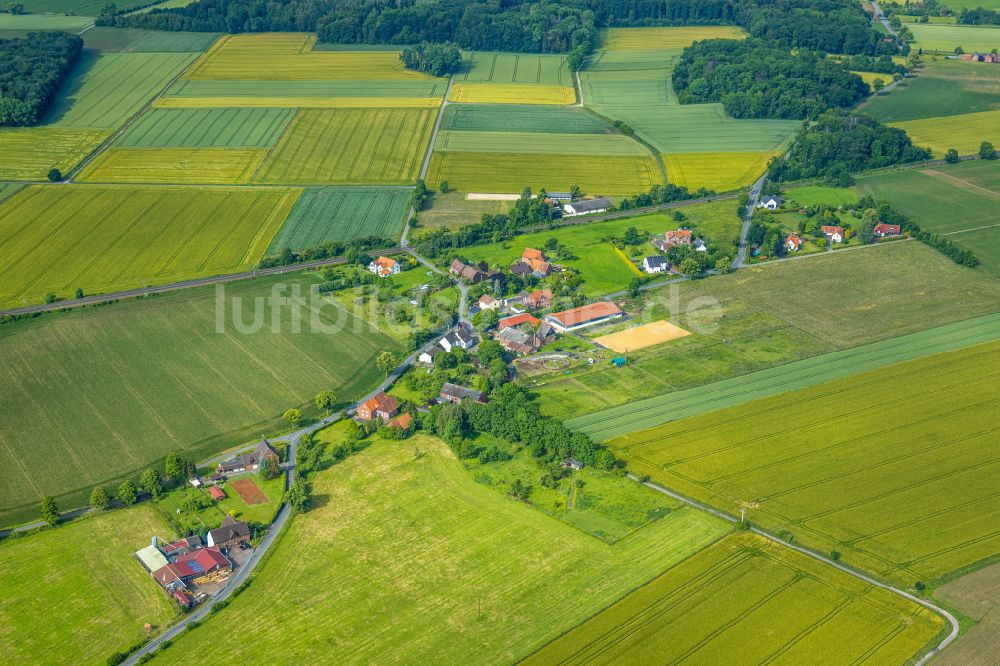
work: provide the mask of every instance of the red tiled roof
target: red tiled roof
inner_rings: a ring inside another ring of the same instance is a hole
[[[884,223],[880,223],[874,227],[874,232],[881,234],[899,234],[901,229],[900,225],[893,225]]]
[[[692,231],[684,229],[678,229],[680,230],[667,231],[665,235],[665,240],[670,241],[690,241],[692,237]]]
[[[568,328],[597,319],[623,313],[621,309],[613,303],[609,301],[604,301],[590,304],[561,312],[553,313],[550,316],[560,322],[563,326]]]
[[[532,248],[525,248],[522,254],[522,260],[527,261],[545,261],[545,256],[543,252],[539,250]]]
[[[220,488],[216,486],[211,486],[208,491],[212,498],[216,500],[221,500],[226,498],[225,492]]]
[[[405,430],[411,425],[412,417],[409,413],[403,413],[390,421],[387,425],[392,427],[396,427]]]
[[[793,243],[796,247],[800,247],[803,242],[796,234],[790,234],[786,239],[786,243]]]
[[[498,329],[503,330],[507,328],[518,326],[525,323],[529,323],[535,326],[539,325],[540,321],[529,313],[520,314],[500,319],[498,323]]]
[[[364,403],[364,405],[369,411],[373,413],[376,411],[385,411],[390,412],[395,410],[397,406],[396,399],[392,396],[387,395],[383,392],[380,392]]]
[[[825,225],[820,227],[823,234],[836,234],[843,235],[843,228],[840,226],[835,226]]]
[[[225,567],[229,566],[229,562],[217,547],[209,547],[189,552],[179,557],[175,563],[178,566],[190,566],[186,564],[192,560],[199,565],[203,571],[207,572],[217,567]]]

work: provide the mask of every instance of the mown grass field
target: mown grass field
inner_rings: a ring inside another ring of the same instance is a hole
[[[576,93],[572,87],[567,86],[535,84],[475,83],[454,83],[449,94],[449,101],[457,103],[503,104],[569,105],[576,102]]]
[[[938,51],[950,54],[958,47],[962,47],[965,52],[979,51],[988,52],[995,48],[1000,48],[1000,27],[992,26],[972,26],[917,24],[912,24],[907,26],[915,37],[914,47],[923,49],[927,51]]]
[[[166,523],[152,507],[141,506],[95,516],[27,537],[11,539],[0,544],[0,583],[4,590],[4,602],[0,610],[0,658],[6,663],[52,663],[70,661],[82,663],[104,663],[112,653],[126,649],[145,638],[144,622],[162,628],[176,616],[176,606],[132,555],[135,551],[148,544],[153,533],[168,539],[171,535]]]
[[[291,209],[300,191],[291,189],[225,189],[71,186],[31,186],[0,204],[0,278],[0,302],[9,306],[40,302],[49,291],[63,298],[70,298],[77,287],[93,293],[132,288],[242,270],[255,266]]]
[[[464,664],[512,663],[722,535],[728,527],[702,513],[680,508],[612,546],[512,499],[483,484],[476,483],[440,441],[419,435],[402,445],[381,441],[314,478],[313,490],[319,507],[296,519],[250,587],[219,614],[178,638],[159,660],[202,651],[224,638],[232,646],[221,661],[288,659],[299,662],[325,660],[334,649],[338,659],[348,662],[460,662]],[[391,625],[379,620],[392,612]]]
[[[565,191],[575,183],[586,193],[614,195],[630,195],[646,191],[653,185],[662,181],[659,167],[654,157],[590,156],[577,156],[506,153],[434,152],[429,166],[428,183],[435,188],[445,179],[451,188],[464,192],[519,193],[528,185],[536,190],[542,186],[551,191]]]
[[[56,168],[66,175],[104,141],[109,133],[103,130],[67,129],[43,127],[0,129],[0,179],[45,181],[50,170]]]
[[[194,53],[110,53],[92,54],[88,52],[84,55],[46,115],[44,122],[58,127],[105,128],[116,128],[135,113],[185,67],[197,57]]]
[[[961,268],[928,247],[910,241],[745,269],[732,274],[653,291],[639,322],[666,319],[695,334],[669,344],[629,355],[629,363],[620,369],[600,364],[541,379],[531,389],[539,395],[542,411],[553,416],[582,415],[640,399],[691,388],[829,352],[862,345],[997,312],[1000,307],[1000,281],[981,271]],[[865,289],[843,289],[843,275],[848,275]],[[933,276],[935,289],[928,289],[928,276]]]
[[[408,209],[409,192],[405,189],[369,188],[363,189],[341,188],[316,188],[307,190],[300,196],[287,219],[269,246],[267,254],[274,255],[279,254],[287,247],[297,250],[313,247],[334,241],[375,236],[394,238],[400,234]]]
[[[993,161],[976,160],[953,165],[941,165],[921,170],[911,169],[859,178],[855,187],[861,194],[870,194],[878,199],[884,199],[916,222],[926,231],[945,235],[949,240],[972,251],[979,259],[984,270],[1000,277],[1000,230],[996,213],[1000,198],[1000,164]]]
[[[603,36],[602,48],[611,51],[646,51],[655,49],[680,51],[696,41],[708,39],[742,39],[747,35],[741,28],[728,26],[694,26],[690,27],[661,27],[615,28],[606,30]]]
[[[995,110],[1000,109],[1000,71],[993,65],[949,60],[930,60],[925,62],[915,78],[907,79],[906,87],[894,89],[891,93],[872,98],[863,106],[863,110],[883,122],[898,122]]]
[[[907,585],[937,578],[1000,553],[1000,534],[997,530],[1000,496],[993,482],[1000,467],[994,445],[1000,425],[992,417],[1000,403],[1000,342],[993,342],[895,365],[613,439],[609,444],[627,458],[631,468],[681,492],[733,512],[748,508],[748,520],[823,552],[840,551],[845,562]]]
[[[93,18],[82,16],[49,15],[33,14],[12,15],[4,12],[0,17],[0,29],[7,30],[46,31],[50,30],[76,33],[93,23]]]
[[[162,184],[213,184],[224,185],[247,184],[269,155],[267,149],[234,148],[109,148],[100,154],[79,173],[76,180],[80,182],[109,184],[120,183]]]
[[[107,52],[142,52],[157,53],[180,52],[201,52],[207,49],[218,39],[219,35],[214,33],[168,32],[104,27],[96,27],[83,32],[84,45],[86,49]]]
[[[449,131],[497,132],[516,131],[526,133],[598,134],[611,132],[610,127],[603,121],[588,111],[578,108],[562,108],[530,105],[526,106],[511,105],[495,106],[465,105],[453,104],[446,107],[440,130]]]
[[[989,141],[995,145],[1000,145],[1000,110],[922,119],[891,124],[906,131],[916,145],[931,148],[935,157],[942,158],[948,149],[954,148],[962,155],[976,154],[982,141]]]
[[[316,413],[312,400],[318,390],[332,388],[344,402],[358,399],[383,377],[372,361],[383,350],[402,351],[397,341],[331,303],[307,303],[309,285],[319,282],[318,276],[283,276],[227,284],[218,302],[216,288],[199,288],[103,308],[85,309],[0,325],[0,379],[12,389],[0,396],[3,471],[0,476],[0,525],[37,518],[41,495],[57,495],[62,508],[85,505],[91,486],[134,474],[173,450],[196,460],[287,427],[279,416],[289,407],[302,407],[308,417]],[[302,303],[299,311],[284,303]],[[300,316],[298,330],[292,317]]]
[[[411,184],[418,174],[421,160],[433,126],[435,111],[427,109],[366,109],[329,111],[305,110],[299,112],[282,138],[262,166],[254,180],[264,183],[325,184]]]
[[[829,353],[685,390],[636,401],[567,421],[568,426],[586,433],[595,439],[604,440],[685,418],[798,389],[806,388],[861,372],[876,369],[897,363],[1000,339],[1000,315],[988,315],[983,317],[964,321],[870,344]]]
[[[567,86],[572,87],[572,75],[567,65],[565,56],[561,55],[482,52],[473,51],[467,55],[464,70],[456,75],[456,81],[493,83],[542,84]]]
[[[274,144],[291,121],[295,112],[290,109],[253,109],[234,108],[230,109],[153,109],[145,114],[116,141],[116,145],[124,147],[163,148],[201,148],[206,147],[229,148],[266,148]]]
[[[819,562],[754,535],[737,535],[725,539],[696,554],[546,646],[523,662],[527,666],[550,664],[614,664],[643,662],[653,653],[661,663],[728,663],[738,654],[740,664],[856,663],[906,663],[922,651],[944,626],[943,620],[917,604],[856,580]]]
[[[444,152],[509,153],[513,150],[526,154],[557,154],[561,156],[577,155],[594,157],[613,156],[647,157],[649,153],[642,144],[624,135],[618,134],[571,134],[522,132],[518,131],[495,132],[449,131],[439,131],[434,150]]]
[[[731,153],[692,153],[686,154],[676,153],[664,156],[669,182],[687,187],[692,190],[704,187],[719,192],[743,188],[749,185],[762,175],[767,168],[767,163],[776,154],[772,152],[733,152]]]
[[[412,70],[405,69],[399,58],[399,51],[313,51],[317,36],[306,33],[267,33],[224,36],[203,55],[185,75],[185,79],[258,81],[357,80],[363,81],[386,80],[433,80],[431,76]]]

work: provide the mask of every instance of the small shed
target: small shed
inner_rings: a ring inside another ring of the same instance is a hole
[[[626,363],[626,359],[623,355],[612,359],[612,364],[616,367],[623,367]]]
[[[584,467],[583,463],[579,461],[572,458],[565,458],[561,463],[561,467],[565,469],[579,470]]]
[[[208,491],[213,500],[218,501],[224,500],[227,496],[224,490],[217,486],[209,486]]]

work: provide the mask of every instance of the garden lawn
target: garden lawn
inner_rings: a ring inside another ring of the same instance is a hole
[[[229,109],[153,109],[145,114],[116,141],[116,145],[123,147],[162,148],[265,148],[273,145],[291,121],[295,112],[290,109],[257,109],[233,108]]]
[[[0,128],[0,179],[15,180],[44,181],[53,167],[66,175],[94,150],[108,137],[108,131],[98,130],[66,129],[45,127],[26,128]]]
[[[409,192],[401,188],[312,188],[305,191],[297,201],[289,216],[269,246],[267,254],[278,255],[287,247],[296,250],[306,249],[334,241],[342,241],[375,236],[395,239],[400,233],[408,210]]]
[[[197,460],[288,427],[279,417],[289,407],[301,407],[308,418],[318,412],[312,402],[319,389],[333,389],[345,403],[360,398],[382,379],[372,360],[382,351],[402,352],[398,342],[328,301],[308,302],[309,286],[319,281],[318,275],[287,275],[232,283],[218,289],[198,288],[102,308],[86,309],[0,324],[0,381],[12,388],[0,397],[0,410],[6,416],[0,423],[0,525],[37,518],[40,497],[54,494],[63,508],[84,505],[91,486],[134,475],[172,451]]]
[[[1000,407],[1000,342],[993,342],[897,364],[620,437],[609,442],[637,474],[647,474],[667,487],[734,513],[746,507],[748,521],[821,552],[840,551],[844,562],[905,585],[935,579],[1000,554],[1000,534],[996,530],[1000,507],[1000,495],[992,481],[1000,471],[1000,458],[994,446],[1000,426],[990,415]],[[842,412],[830,419],[829,405],[871,405],[871,396],[891,397],[891,406]]]
[[[306,662],[327,659],[333,649],[342,662],[461,662],[465,664],[513,663],[724,534],[728,527],[704,513],[680,508],[612,546],[474,481],[439,440],[418,436],[404,442],[379,442],[313,478],[314,509],[296,518],[248,590],[201,626],[178,637],[161,659],[201,652],[224,639],[231,648],[215,658],[224,663],[278,659]],[[393,623],[380,621],[391,611]]]
[[[1000,70],[990,64],[948,60],[933,60],[925,62],[915,78],[908,78],[906,87],[897,87],[889,93],[872,98],[862,107],[863,111],[884,122],[898,122],[995,110],[1000,109]]]
[[[755,535],[734,535],[712,545],[573,629],[522,662],[527,666],[554,664],[614,664],[643,662],[652,653],[665,663],[726,663],[737,654],[741,663],[860,663],[908,663],[944,628],[944,620],[912,602],[859,581],[824,564]]]
[[[359,109],[355,110],[303,110],[299,112],[282,138],[261,167],[254,180],[263,183],[318,185],[323,184],[377,184],[410,185],[419,174],[420,165],[433,127],[435,112],[429,109]]]
[[[176,616],[177,607],[134,557],[132,553],[148,544],[154,534],[166,538],[173,536],[166,523],[152,507],[140,506],[86,518],[38,534],[10,539],[0,543],[0,586],[4,591],[4,600],[0,608],[0,659],[5,663],[104,663],[112,653],[127,649],[147,637],[142,625],[147,622],[161,629]]]
[[[246,270],[255,266],[291,209],[300,191],[292,189],[227,189],[68,186],[29,186],[0,205],[0,304],[39,303],[48,291],[69,299],[78,287],[88,294],[159,284],[197,277]]]
[[[247,184],[268,155],[267,149],[233,148],[110,148],[101,153],[78,174],[77,180],[81,182],[102,183],[186,184],[209,184],[226,185]]]

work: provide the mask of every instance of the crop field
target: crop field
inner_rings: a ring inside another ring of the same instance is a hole
[[[988,141],[1000,146],[1000,110],[990,111],[941,117],[928,118],[891,124],[904,130],[909,134],[915,145],[931,148],[935,157],[941,158],[949,148],[955,148],[961,155],[974,154],[982,141]]]
[[[551,191],[565,191],[575,183],[585,192],[609,195],[630,195],[645,191],[662,180],[658,165],[653,157],[534,155],[507,153],[435,152],[432,157],[428,174],[428,183],[435,187],[443,180],[447,180],[451,188],[466,192],[520,193],[527,184],[534,189],[544,187]]]
[[[465,70],[456,76],[456,81],[493,83],[542,84],[566,86],[573,87],[572,76],[567,65],[565,56],[559,55],[480,52],[471,52],[467,57]]]
[[[22,0],[19,4],[23,5],[25,12],[43,14],[49,13],[56,14],[76,14],[96,17],[107,3],[102,0]],[[150,0],[122,0],[116,3],[119,10],[126,11],[137,6],[147,4]],[[64,16],[47,17],[59,19],[74,17]],[[157,5],[158,8],[164,5]]]
[[[877,664],[908,663],[943,629],[944,621],[919,605],[857,580],[826,565],[755,535],[734,535],[708,547],[571,630],[522,662],[525,666],[640,663],[653,654],[660,663],[730,663],[735,654],[744,664],[865,663]]]
[[[297,250],[318,246],[329,242],[374,236],[396,238],[401,231],[408,209],[409,192],[401,188],[316,188],[306,190],[299,198],[286,221],[272,241],[268,250],[267,255],[278,255],[287,247]]]
[[[0,396],[3,468],[0,474],[0,521],[4,525],[38,517],[38,504],[42,495],[57,495],[61,506],[84,506],[91,486],[133,474],[172,451],[196,460],[285,427],[279,417],[286,408],[299,405],[310,416],[313,398],[320,389],[333,389],[344,402],[358,399],[383,377],[372,361],[382,351],[402,352],[398,342],[328,301],[308,303],[309,288],[320,279],[310,275],[286,275],[231,283],[218,293],[215,287],[192,289],[103,308],[84,309],[0,325],[0,379],[11,388]],[[300,302],[303,310],[288,306]]]
[[[142,8],[135,11],[136,14],[146,13],[156,9],[166,9],[183,7],[193,3],[196,0],[166,0],[158,4]]]
[[[636,401],[567,421],[568,426],[583,432],[598,440],[604,440],[666,423],[794,390],[806,388],[869,370],[1000,339],[1000,315],[989,315],[870,344],[829,353],[685,390]]]
[[[1000,564],[994,564],[954,580],[936,589],[934,595],[976,620],[978,624],[966,632],[959,641],[942,653],[938,659],[947,666],[989,666],[994,660],[997,651],[1000,647],[1000,585]]]
[[[30,14],[14,15],[4,12],[0,17],[0,30],[39,31],[56,30],[76,33],[93,23],[93,19],[88,17],[80,16],[50,15]]]
[[[587,104],[596,108],[641,107],[651,105],[677,105],[678,101],[670,79],[672,69],[668,68],[649,70],[615,69],[609,58],[605,57],[600,63],[601,68],[595,71],[588,70],[580,74],[584,98]]]
[[[164,627],[176,614],[176,606],[133,557],[134,551],[148,544],[152,535],[170,536],[170,527],[151,506],[141,506],[91,517],[25,538],[16,538],[0,543],[0,585],[4,590],[4,602],[0,615],[0,659],[5,663],[50,663],[67,660],[83,663],[103,663],[114,652],[126,649],[144,638],[143,623]]]
[[[610,127],[595,115],[583,109],[536,106],[520,106],[516,105],[490,106],[450,104],[445,110],[440,130],[449,131],[504,132],[513,130],[524,133],[599,134],[611,132]]]
[[[562,156],[576,155],[585,156],[619,156],[648,157],[649,153],[642,144],[622,134],[570,134],[519,132],[494,132],[440,131],[435,146],[435,150],[446,152],[509,153],[513,150],[528,154],[556,154]]]
[[[180,80],[171,87],[164,96],[156,101],[155,106],[163,108],[217,108],[221,107],[308,108],[438,108],[448,85],[436,79],[427,81],[272,81],[265,88],[255,81],[218,81]]]
[[[450,90],[449,101],[457,103],[504,104],[570,105],[576,103],[576,93],[572,87],[555,85],[533,84],[475,83],[455,83]]]
[[[225,36],[203,55],[185,75],[185,79],[267,81],[351,80],[368,81],[392,79],[407,80],[434,80],[430,76],[404,67],[399,57],[399,51],[312,51],[317,36],[305,33],[257,33]]]
[[[214,33],[168,32],[104,27],[96,27],[86,31],[83,35],[85,48],[105,52],[121,52],[125,53],[140,52],[158,53],[181,52],[201,52],[207,49],[218,39],[219,35]]]
[[[766,171],[768,162],[777,153],[771,152],[733,152],[729,153],[675,153],[664,156],[669,182],[686,186],[692,190],[702,187],[720,192],[742,188],[751,184]]]
[[[313,478],[314,493],[330,500],[294,521],[251,587],[220,613],[177,638],[159,659],[169,661],[182,654],[199,653],[226,637],[232,659],[321,661],[330,657],[330,636],[337,636],[337,660],[355,662],[496,664],[516,661],[721,536],[728,527],[703,514],[682,507],[612,546],[472,479],[441,441],[418,435],[403,446],[382,440]],[[391,607],[393,623],[380,622]],[[423,455],[415,461],[412,448],[417,447]],[[420,599],[405,590],[420,589]]]
[[[1000,460],[994,446],[1000,426],[992,417],[1000,405],[1000,342],[993,342],[894,365],[616,438],[609,444],[627,458],[631,467],[674,489],[732,512],[748,507],[748,520],[823,552],[840,551],[845,562],[907,585],[937,578],[1000,553],[1000,495],[992,481],[1000,470]]]
[[[908,78],[906,88],[896,88],[891,93],[872,98],[862,107],[865,112],[884,122],[899,122],[996,110],[1000,109],[1000,70],[992,65],[948,60],[927,61],[915,78]]]
[[[290,109],[153,109],[146,113],[119,138],[115,145],[126,147],[159,148],[202,148],[207,147],[230,148],[263,148],[272,146],[291,121],[295,112]]]
[[[605,31],[602,48],[611,51],[646,51],[655,49],[680,51],[696,41],[708,39],[741,39],[747,36],[741,28],[729,26],[696,26],[692,27],[661,27],[613,28]]]
[[[263,149],[185,148],[111,148],[100,154],[81,171],[76,180],[81,182],[102,183],[191,184],[247,184],[268,155],[268,151]]]
[[[1000,48],[1000,27],[990,26],[968,26],[948,25],[912,24],[907,26],[915,37],[914,48],[921,48],[927,51],[939,51],[951,54],[957,47],[961,47],[967,52],[977,51],[988,52],[995,48]]]
[[[45,122],[53,124],[57,127],[116,128],[136,112],[197,56],[192,53],[105,53],[93,55],[85,53],[46,116]]]
[[[58,168],[63,174],[67,174],[107,138],[108,132],[101,130],[64,129],[45,127],[0,129],[0,179],[13,180],[45,180],[51,168]]]
[[[30,186],[0,205],[0,301],[5,305],[40,302],[48,291],[69,298],[78,287],[89,293],[117,290],[242,270],[255,266],[296,201],[299,191],[288,189],[113,188],[115,187],[70,186]]]
[[[1000,281],[981,271],[959,267],[936,252],[916,242],[897,242],[866,249],[763,265],[724,276],[676,285],[647,293],[649,304],[641,316],[643,321],[666,318],[694,334],[648,353],[630,354],[629,363],[620,369],[600,364],[575,370],[571,376],[554,375],[534,386],[544,413],[564,418],[566,414],[582,415],[641,399],[692,388],[830,352],[871,343],[1000,311]],[[728,224],[738,220],[724,205],[716,218]],[[842,289],[843,275],[847,275],[867,289]],[[640,231],[650,227],[634,217],[633,222]],[[928,276],[933,276],[935,289],[928,290]],[[691,221],[691,207],[682,209]]]
[[[427,109],[326,110],[304,110],[299,112],[281,140],[265,161],[254,180],[266,183],[327,184],[341,183],[411,184],[418,174],[421,160],[433,126],[435,112]]]

